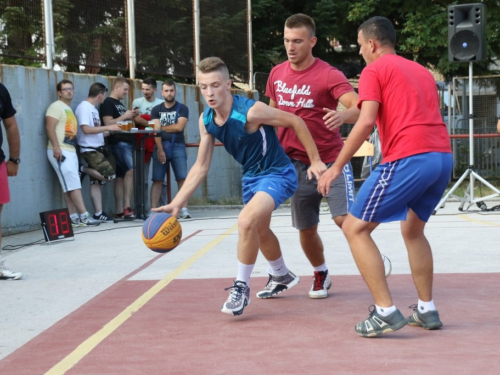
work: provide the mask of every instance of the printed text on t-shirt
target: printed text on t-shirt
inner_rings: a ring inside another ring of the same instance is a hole
[[[301,98],[297,101],[294,100],[296,95],[311,96],[310,85],[303,85],[299,89],[296,84],[292,88],[286,86],[288,85],[284,82],[280,80],[274,82],[276,89],[276,93],[280,93],[289,94],[291,100],[285,100],[282,95],[278,94],[278,105],[280,106],[295,107],[314,108],[314,103],[313,99]]]

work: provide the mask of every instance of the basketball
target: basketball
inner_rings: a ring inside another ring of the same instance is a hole
[[[176,217],[164,212],[161,212],[150,215],[143,225],[142,238],[146,246],[153,251],[160,253],[166,253],[172,250],[180,243],[182,236],[182,228]]]

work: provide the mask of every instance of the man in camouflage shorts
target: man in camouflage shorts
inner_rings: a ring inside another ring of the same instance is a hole
[[[103,185],[109,180],[113,180],[116,176],[115,171],[105,155],[107,152],[104,145],[104,136],[109,134],[109,131],[119,131],[122,129],[116,124],[105,126],[101,126],[100,118],[96,106],[105,100],[107,89],[103,84],[96,82],[90,86],[88,99],[79,104],[76,110],[76,115],[79,126],[77,135],[80,148],[81,155],[90,168],[85,168],[85,173],[89,174],[90,182],[90,194],[95,211],[94,218],[103,222],[111,222],[114,220],[106,215],[102,207],[102,198],[101,185]]]

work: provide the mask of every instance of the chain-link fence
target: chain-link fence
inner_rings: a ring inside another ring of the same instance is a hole
[[[50,0],[0,0],[0,63],[30,66],[42,66],[47,64],[47,56],[51,57],[55,67],[65,71],[100,74],[126,74],[130,70],[129,56],[135,52],[135,71],[139,76],[154,75],[193,79],[195,75],[195,42],[199,40],[200,57],[219,56],[225,61],[235,82],[249,83],[248,14],[248,0],[233,0],[229,2],[222,0],[151,0],[147,1],[131,0],[52,0],[52,6]],[[195,15],[199,13],[199,35],[195,35]],[[129,16],[134,18],[135,30],[128,30]],[[128,3],[133,2],[134,15],[127,15]],[[134,31],[135,45],[131,47],[128,36]],[[46,47],[53,38],[53,46],[47,54]]]

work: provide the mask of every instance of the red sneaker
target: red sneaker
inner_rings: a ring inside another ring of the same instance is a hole
[[[123,213],[123,217],[126,218],[134,218],[135,216],[135,214],[133,210],[129,207],[128,207],[124,209]]]

